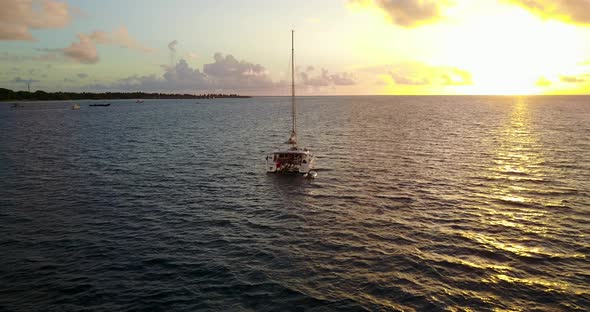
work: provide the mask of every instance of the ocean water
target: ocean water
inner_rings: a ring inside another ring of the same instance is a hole
[[[455,96],[451,97],[374,97],[308,97],[299,99],[299,140],[316,153],[318,177],[314,180],[265,174],[264,157],[289,137],[290,99],[267,97],[244,99],[180,100],[112,101],[111,107],[91,107],[83,100],[79,111],[69,109],[73,102],[25,103],[21,109],[10,110],[8,103],[0,106],[0,311],[198,311],[590,311],[590,96],[502,97]]]

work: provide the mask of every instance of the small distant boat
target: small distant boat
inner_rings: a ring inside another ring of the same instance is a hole
[[[292,130],[289,138],[286,143],[291,145],[291,147],[287,149],[279,149],[266,156],[267,173],[292,174],[302,174],[304,177],[313,179],[317,176],[316,172],[312,170],[314,164],[315,158],[311,151],[306,148],[301,148],[297,146],[296,121],[296,106],[295,91],[294,68],[294,52],[293,41],[294,33],[292,30],[292,44],[291,67],[291,76],[292,80],[291,89],[292,93],[291,97],[292,105]]]
[[[10,107],[12,109],[16,109],[21,108],[24,106],[21,104],[17,103],[13,103]]]
[[[144,101],[139,99],[135,101],[137,102],[135,103],[143,103]]]
[[[78,110],[80,109],[80,105],[76,103],[72,105],[71,108],[73,110]]]
[[[104,107],[112,105],[109,103],[103,103],[101,104],[89,104],[89,106],[93,107],[98,106],[102,106]]]

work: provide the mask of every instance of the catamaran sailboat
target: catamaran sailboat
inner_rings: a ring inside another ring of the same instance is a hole
[[[291,147],[287,149],[279,149],[266,156],[267,173],[298,174],[302,174],[308,176],[314,177],[318,174],[310,170],[313,168],[314,160],[314,155],[306,148],[301,148],[297,146],[296,119],[295,83],[294,78],[294,31],[292,31],[291,68],[291,76],[292,80],[291,89],[292,115],[292,130],[289,138],[286,143],[291,145]]]

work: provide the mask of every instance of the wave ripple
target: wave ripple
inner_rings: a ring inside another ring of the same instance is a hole
[[[588,97],[306,97],[300,102],[300,139],[318,155],[319,177],[315,181],[264,175],[263,156],[285,138],[291,104],[284,98],[218,99],[197,105],[189,101],[115,101],[108,109],[72,111],[67,103],[27,103],[17,112],[0,105],[0,310],[207,311],[489,311],[497,310],[590,311],[590,141]]]

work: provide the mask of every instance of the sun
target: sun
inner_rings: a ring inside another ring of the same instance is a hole
[[[460,24],[448,29],[444,46],[433,57],[438,62],[445,64],[452,64],[457,67],[470,72],[473,78],[473,85],[461,89],[462,93],[477,94],[543,94],[543,87],[538,85],[539,79],[556,79],[565,72],[575,70],[578,62],[584,59],[582,43],[584,38],[575,26],[549,20],[543,20],[524,10],[502,6],[491,12],[482,12],[475,17],[462,16]]]

